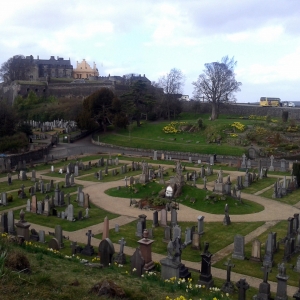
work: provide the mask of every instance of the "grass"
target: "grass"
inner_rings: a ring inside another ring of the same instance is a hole
[[[6,210],[17,207],[22,205],[26,205],[26,201],[31,198],[29,191],[26,189],[24,189],[26,196],[24,199],[19,198],[18,196],[18,192],[16,191],[9,191],[8,190],[7,195],[12,195],[13,197],[13,201],[8,203],[6,206],[0,206],[0,211]],[[69,187],[63,187],[63,186],[62,182],[58,182],[60,189],[60,190],[64,191],[65,195],[77,192],[78,187],[83,186],[81,185],[77,185]],[[53,189],[48,193],[40,194],[42,193],[38,192],[36,194],[38,201],[45,198],[48,194],[49,197],[54,196],[54,192],[55,186],[54,189]]]
[[[244,193],[253,194],[271,186],[276,182],[276,178],[268,177],[267,178],[259,179],[259,180],[252,183],[249,187],[243,188],[242,192]]]
[[[101,223],[107,215],[110,220],[115,218],[119,216],[118,214],[114,214],[97,207],[91,203],[89,211],[89,218],[79,221],[71,222],[65,219],[64,220],[55,216],[50,216],[46,217],[42,215],[26,212],[25,217],[26,221],[36,224],[53,228],[57,225],[61,225],[63,230],[72,232],[77,230]],[[85,209],[82,207],[76,205],[78,204],[74,201],[76,196],[71,196],[71,202],[74,206],[74,217],[77,217],[79,211],[82,211],[82,215],[85,216]],[[56,207],[58,212],[66,211],[66,206],[64,207]],[[19,211],[17,211],[16,214],[19,215]],[[31,226],[34,227],[34,225]]]
[[[15,190],[20,190],[22,185],[24,185],[25,188],[34,186],[35,182],[34,182],[29,179],[23,181],[21,180],[16,179],[12,179],[12,183],[10,186],[6,181],[4,182],[0,182],[0,193],[5,192],[7,192]],[[51,181],[47,180],[43,179],[43,181],[46,188],[46,183],[48,183]],[[38,183],[38,178],[36,180]]]
[[[59,253],[55,254],[41,248],[37,248],[33,245],[22,247],[13,244],[9,244],[1,238],[0,244],[5,245],[5,249],[9,249],[9,253],[19,253],[26,256],[30,264],[30,275],[23,272],[14,272],[6,266],[4,275],[0,279],[0,286],[1,300],[7,300],[12,299],[12,294],[14,299],[56,299],[60,300],[83,299],[106,299],[106,297],[100,297],[93,293],[89,292],[92,287],[103,280],[112,280],[125,291],[126,299],[147,300],[157,300],[166,299],[167,296],[173,299],[182,295],[182,299],[196,299],[211,300],[215,295],[219,299],[221,298],[225,300],[234,299],[238,299],[237,292],[230,298],[209,292],[204,289],[200,289],[197,293],[186,292],[186,284],[177,285],[177,281],[173,284],[165,282],[159,278],[159,273],[155,276],[145,274],[144,279],[130,274],[131,269],[129,264],[119,267],[113,264],[109,267],[101,269],[88,267],[79,263],[79,259],[68,259]],[[197,283],[199,274],[192,271],[192,284]],[[215,279],[215,285],[220,288],[224,280]],[[246,293],[251,297],[258,291],[253,288]]]
[[[225,228],[222,222],[211,222],[209,223],[205,223],[204,234],[201,238],[201,245],[207,240],[210,244],[209,249],[212,254],[233,243],[235,234],[240,233],[238,234],[246,235],[260,226],[265,222],[255,222],[233,223]],[[135,235],[137,224],[137,220],[119,227],[119,233],[112,229],[109,232],[109,238],[115,243],[117,243],[123,236],[126,241],[126,246],[136,248],[138,245],[137,241],[141,238],[136,237]],[[163,242],[164,232],[164,227],[155,227],[153,230],[153,238],[154,242],[152,245],[152,252],[158,253],[163,255],[167,253],[167,243]],[[190,244],[182,252],[182,259],[195,262],[200,262],[200,255],[201,251],[192,249]],[[178,222],[178,223],[182,230],[182,237],[184,237],[184,230],[188,227],[197,226],[197,222]],[[94,236],[97,238],[101,238],[102,234]],[[148,229],[150,225],[148,220]]]
[[[205,200],[205,196],[213,194],[211,192],[191,186],[185,185],[182,191],[182,196],[176,201],[197,210],[214,214],[223,214],[226,202],[230,208],[230,214],[249,214],[258,212],[263,210],[265,208],[263,206],[257,203],[246,200],[243,200],[243,203],[240,203],[235,199],[229,196],[226,196],[226,200],[222,200],[214,201]],[[133,193],[131,188],[129,187],[112,188],[105,191],[105,193],[109,195],[114,197],[129,198],[141,199],[153,196],[157,196],[158,192],[165,188],[165,187],[157,183],[152,182],[145,185],[137,184],[135,188],[137,192]],[[190,201],[190,198],[195,198],[196,201],[193,205]]]
[[[235,265],[234,272],[241,273],[246,275],[253,276],[258,278],[262,278],[261,263],[257,263],[247,260],[240,261],[242,260],[231,259]],[[288,224],[287,221],[279,221],[276,225],[269,229],[269,231],[264,233],[256,238],[261,241],[261,256],[263,260],[264,253],[265,241],[267,240],[267,236],[269,232],[277,232],[277,241],[278,241],[286,236],[287,228]],[[297,260],[297,255],[294,255],[289,263],[285,264],[286,266],[286,272],[289,277],[288,284],[294,286],[298,286],[299,282],[299,273],[298,273],[291,269],[291,266],[296,264]],[[273,271],[269,275],[269,280],[277,282],[276,276],[278,273],[276,268],[277,264],[281,263],[284,253],[284,245],[280,243],[280,248],[278,252],[274,254],[274,262]],[[227,268],[223,265],[231,255],[229,255],[218,262],[213,266],[222,269],[226,269]],[[245,254],[248,259],[251,255],[252,244],[251,242],[245,245]]]
[[[270,189],[261,194],[260,195],[260,196],[265,197],[271,199],[275,201],[279,201],[279,202],[291,205],[295,205],[296,204],[300,201],[299,199],[300,193],[300,189],[295,190],[292,192],[281,198],[272,198],[273,192],[274,194],[274,190],[275,189],[271,188]],[[275,183],[275,180],[274,181]]]

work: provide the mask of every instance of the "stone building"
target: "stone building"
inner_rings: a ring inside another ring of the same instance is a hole
[[[87,63],[85,59],[83,59],[81,63],[80,62],[79,64],[77,60],[77,66],[73,71],[73,78],[78,79],[84,79],[97,78],[99,75],[98,69],[96,67],[95,61],[93,64],[93,68]]]
[[[36,60],[32,55],[30,56],[26,56],[25,60],[31,60],[32,64],[31,68],[27,71],[28,76],[27,80],[36,81],[40,80],[44,81],[48,78],[72,78],[73,68],[70,59],[65,60],[61,57],[57,57],[57,59],[53,56],[50,57],[50,59],[40,59],[38,55]]]

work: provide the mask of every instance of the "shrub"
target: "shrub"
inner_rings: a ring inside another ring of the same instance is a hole
[[[7,197],[7,201],[10,202],[14,201],[13,200],[13,195],[11,194],[10,193]]]

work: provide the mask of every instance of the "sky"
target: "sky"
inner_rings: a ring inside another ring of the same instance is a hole
[[[12,0],[1,3],[0,32],[0,65],[14,55],[21,54],[25,56],[32,55],[41,59],[49,59],[51,55],[70,59],[74,67],[85,58],[91,66],[95,61],[101,76],[114,75],[120,76],[131,73],[144,74],[150,81],[156,81],[173,68],[180,69],[186,78],[182,93],[193,98],[193,83],[203,71],[206,63],[220,61],[225,56],[234,57],[237,62],[235,72],[237,81],[242,82],[241,91],[235,94],[238,102],[257,102],[261,96],[280,97],[282,101],[300,101],[300,0],[161,0],[86,0]]]

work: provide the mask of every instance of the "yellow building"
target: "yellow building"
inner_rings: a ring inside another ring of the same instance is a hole
[[[73,68],[73,78],[78,79],[87,79],[91,77],[98,77],[99,75],[98,69],[96,67],[95,61],[93,64],[93,68],[87,63],[85,59],[82,59],[84,60],[80,63],[79,64],[77,60],[77,66],[74,70]]]

